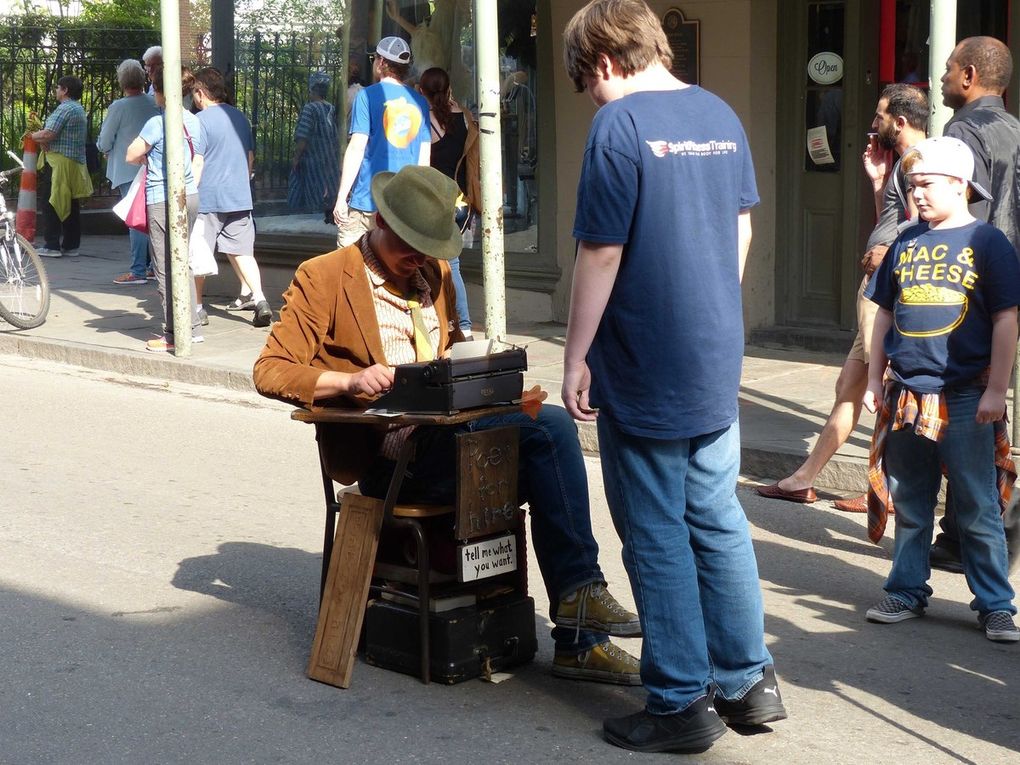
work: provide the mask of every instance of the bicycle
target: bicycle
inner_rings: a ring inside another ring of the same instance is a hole
[[[0,318],[17,328],[26,329],[37,327],[44,322],[50,305],[50,292],[47,274],[40,257],[30,242],[15,231],[15,213],[8,210],[2,191],[11,177],[21,171],[21,166],[0,173]]]

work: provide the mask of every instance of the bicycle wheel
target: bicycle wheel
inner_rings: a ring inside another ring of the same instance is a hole
[[[15,327],[26,329],[37,327],[44,322],[49,308],[50,294],[47,275],[41,259],[31,244],[19,234],[13,239],[0,239],[0,317]]]

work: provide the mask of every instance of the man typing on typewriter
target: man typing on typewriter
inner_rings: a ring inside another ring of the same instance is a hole
[[[304,262],[284,296],[285,305],[254,368],[254,382],[260,394],[313,408],[327,406],[366,406],[393,384],[393,366],[442,357],[454,342],[464,339],[457,325],[454,290],[447,261],[461,254],[461,236],[453,218],[458,189],[453,181],[432,168],[411,165],[397,173],[381,172],[372,179],[371,192],[378,209],[375,227],[353,245]],[[485,418],[460,426],[471,431],[517,424],[520,433],[519,494],[531,507],[533,544],[550,599],[556,653],[552,674],[564,677],[639,686],[639,661],[608,641],[608,635],[640,636],[638,616],[625,610],[607,591],[591,529],[586,472],[573,420],[560,407],[544,406],[536,419],[522,412]],[[388,486],[399,449],[409,435],[409,428],[390,429],[345,425],[320,430],[329,474],[342,483],[357,481],[364,494],[383,497]],[[418,434],[417,448],[402,485],[400,500],[453,504],[456,484],[454,428],[437,428]]]

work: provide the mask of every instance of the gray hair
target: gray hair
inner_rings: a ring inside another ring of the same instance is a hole
[[[162,61],[162,49],[159,45],[150,47],[142,54],[142,61],[147,63],[150,58],[158,57]]]
[[[136,59],[128,59],[121,62],[118,66],[116,72],[118,84],[122,90],[133,89],[140,89],[144,88],[146,75],[141,65]]]

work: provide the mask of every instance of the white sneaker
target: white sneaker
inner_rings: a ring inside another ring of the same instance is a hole
[[[74,249],[72,250],[62,250],[62,254],[67,257],[75,257],[79,256],[79,249]]]
[[[37,254],[43,257],[57,258],[62,257],[64,253],[63,254],[60,250],[56,250],[45,247],[41,247],[36,250]]]

